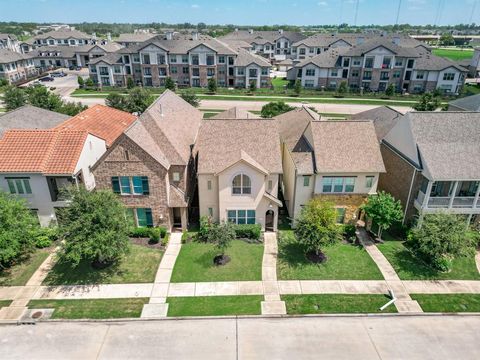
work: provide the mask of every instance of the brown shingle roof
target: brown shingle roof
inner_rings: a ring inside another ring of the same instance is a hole
[[[242,109],[238,107],[234,107],[229,109],[215,115],[210,118],[211,119],[259,119],[260,117],[246,110]]]
[[[403,114],[397,111],[390,107],[386,106],[382,106],[376,108],[359,113],[356,114],[351,117],[352,120],[372,120],[374,124],[377,138],[380,142],[393,127],[394,127],[398,120],[402,118]]]
[[[103,105],[96,105],[80,113],[56,127],[56,129],[63,130],[79,130],[86,131],[106,141],[107,146],[109,146],[135,121],[136,117],[130,113],[119,110]]]

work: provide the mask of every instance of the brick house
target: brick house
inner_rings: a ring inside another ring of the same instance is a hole
[[[127,214],[132,222],[138,226],[164,226],[171,230],[175,228],[187,229],[188,208],[191,202],[195,187],[195,174],[192,150],[203,114],[171,91],[167,90],[127,129],[123,132],[93,168],[98,189],[111,189],[116,192],[129,210]]]

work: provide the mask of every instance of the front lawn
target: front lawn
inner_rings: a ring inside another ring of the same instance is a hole
[[[25,285],[34,273],[38,268],[45,260],[49,255],[51,249],[36,249],[30,256],[30,257],[18,263],[7,269],[0,272],[0,286],[21,286]]]
[[[27,306],[31,309],[37,309],[54,308],[55,310],[52,315],[52,319],[101,319],[124,318],[136,318],[140,317],[144,304],[148,303],[149,298],[127,298],[123,299],[92,299],[70,300],[31,300]]]
[[[472,49],[457,49],[454,48],[450,49],[432,49],[433,54],[437,56],[448,58],[454,61],[464,60],[466,59],[470,59],[473,57],[473,53],[474,53]]]
[[[171,282],[199,282],[222,281],[236,281],[261,280],[261,271],[263,252],[263,244],[254,244],[239,240],[234,240],[225,253],[232,259],[226,265],[220,266],[214,266],[213,259],[219,253],[212,244],[205,243],[191,242],[183,245],[174,267]]]
[[[412,299],[418,301],[424,312],[480,312],[480,294],[411,294]]]
[[[402,280],[480,280],[480,275],[476,267],[475,261],[474,257],[465,257],[453,259],[452,270],[447,273],[438,272],[423,262],[404,246],[403,241],[393,240],[389,240],[377,245],[378,248],[388,260]]]
[[[168,308],[168,316],[176,317],[177,316],[217,316],[240,315],[257,315],[261,314],[261,301],[263,301],[263,296],[206,296],[202,297],[173,297],[167,298]]]
[[[73,269],[69,263],[57,263],[50,272],[42,284],[47,285],[102,284],[137,283],[150,283],[154,281],[156,272],[163,253],[160,250],[139,245],[131,245],[131,251],[119,264],[111,266],[105,269],[99,270],[92,268],[90,262],[84,261]]]
[[[327,259],[325,263],[317,264],[313,263],[306,258],[304,248],[295,241],[293,231],[280,231],[279,250],[277,265],[277,275],[280,280],[383,280],[383,277],[379,269],[363,247],[350,244],[342,243],[324,249]]]
[[[286,302],[287,314],[316,314],[339,313],[392,313],[397,312],[395,305],[391,305],[382,311],[378,309],[390,300],[389,296],[377,294],[363,294],[359,295],[341,294],[316,294],[314,295],[282,295],[282,300]]]

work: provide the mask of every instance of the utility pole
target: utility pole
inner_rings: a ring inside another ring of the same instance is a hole
[[[396,18],[395,25],[398,25],[399,21],[399,17],[400,13],[402,0],[399,0],[398,5]]]
[[[355,11],[354,22],[354,26],[358,25],[357,24],[358,9],[359,5],[359,0],[356,1]]]

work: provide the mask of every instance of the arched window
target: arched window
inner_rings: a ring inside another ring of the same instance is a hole
[[[249,177],[244,174],[240,174],[235,176],[232,182],[232,193],[235,194],[251,194],[251,181]]]

